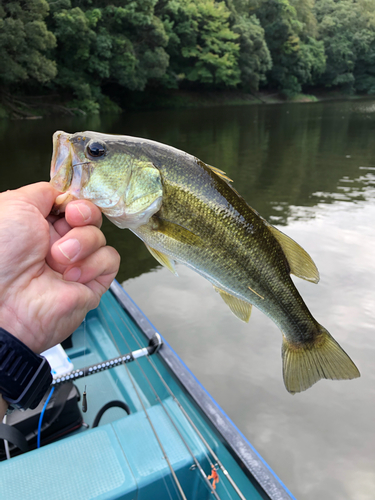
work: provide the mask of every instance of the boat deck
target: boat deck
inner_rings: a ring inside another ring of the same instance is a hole
[[[215,428],[179,380],[172,374],[171,365],[180,361],[167,344],[160,351],[170,356],[169,363],[158,353],[73,381],[82,395],[86,387],[88,411],[83,416],[90,429],[83,427],[63,439],[0,463],[0,490],[4,498],[11,497],[16,489],[18,498],[34,500],[52,499],[56,500],[113,499],[178,499],[183,498],[171,471],[173,469],[184,495],[190,500],[200,500],[216,498],[227,499],[241,498],[222,472],[218,470],[220,479],[213,493],[209,487],[207,479],[215,462],[196,431],[195,426],[223,464],[245,499],[293,499],[252,450],[243,448],[244,459],[253,463],[254,477],[250,474],[239,457],[230,452],[225,436],[215,429],[225,426],[225,415],[218,410],[214,416],[218,424]],[[87,319],[72,335],[72,347],[66,350],[76,370],[148,346],[144,331],[152,333],[153,328],[139,311],[133,314],[139,318],[124,313],[117,296],[124,293],[117,283],[114,293],[105,294],[99,307],[88,314]],[[130,416],[121,408],[111,408],[104,413],[97,428],[90,428],[102,406],[114,400],[123,401],[130,407]],[[198,383],[189,371],[186,384]],[[209,399],[208,406],[213,401],[198,384]],[[188,368],[182,366],[182,372]]]

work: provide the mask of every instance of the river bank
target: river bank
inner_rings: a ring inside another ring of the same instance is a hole
[[[324,90],[312,91],[308,94],[301,93],[287,100],[279,91],[262,91],[254,93],[233,90],[229,91],[218,91],[164,90],[162,91],[154,91],[134,92],[129,94],[119,95],[105,99],[100,108],[100,113],[122,113],[127,111],[196,108],[222,106],[250,105],[259,104],[308,103],[326,101],[368,99],[373,99],[371,95],[353,95],[337,90]],[[73,106],[71,102],[65,102],[58,94],[41,96],[12,96],[0,104],[0,118],[23,119],[37,119],[47,115],[63,114],[68,115],[77,115],[98,114],[98,110],[93,108],[92,113],[84,111],[77,105]]]

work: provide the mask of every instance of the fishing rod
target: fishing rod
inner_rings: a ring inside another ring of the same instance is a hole
[[[55,387],[65,383],[70,382],[116,367],[130,363],[144,357],[148,357],[158,352],[163,344],[161,337],[156,331],[154,335],[150,340],[148,346],[130,352],[86,367],[74,370],[58,376],[54,377],[50,387]],[[206,484],[217,499],[220,499],[209,481],[207,476],[179,431],[176,427],[175,424],[166,410],[157,394],[156,396],[166,413],[171,420],[193,459]],[[184,494],[162,445],[148,415],[147,410],[143,408],[166,460],[170,468],[177,487],[183,499],[187,499]],[[146,376],[147,381],[153,389],[152,385]],[[140,345],[134,335],[132,335],[135,340]],[[135,388],[140,401],[142,401],[138,394],[138,392]],[[173,394],[174,400],[178,399]],[[120,330],[121,337],[123,336]],[[158,373],[160,377],[162,376]],[[211,451],[209,447],[207,448]]]
[[[105,360],[95,364],[86,367],[71,371],[61,375],[54,377],[51,386],[56,386],[64,383],[73,381],[106,370],[128,363],[132,362],[142,357],[149,356],[156,353],[160,349],[163,344],[161,337],[158,333],[156,333],[150,340],[148,346],[111,359]]]
[[[159,378],[188,421],[213,458],[216,464],[220,469],[225,477],[229,482],[238,496],[242,500],[246,500],[246,498],[243,494],[234,480],[219,458],[203,436],[185,409],[171,389],[164,379],[151,358],[146,358]],[[142,346],[134,334],[133,334],[120,315],[118,315],[124,326],[128,331],[139,346]],[[176,427],[171,417],[162,402],[160,401],[161,405],[174,426]],[[121,336],[126,343],[125,339],[120,329],[116,326]],[[145,374],[142,368],[141,369],[150,386],[152,385]],[[191,451],[189,450],[190,454],[195,458]],[[177,428],[176,429],[179,435],[180,434]],[[160,399],[157,394],[157,399]],[[212,465],[211,459],[209,460],[211,464]],[[154,388],[151,389],[155,392]],[[184,443],[188,447],[187,443]]]
[[[139,392],[130,373],[129,368],[125,365],[130,361],[121,362],[127,372],[130,381],[141,405],[144,413],[147,419],[157,441],[164,458],[167,463],[176,486],[179,493],[183,500],[187,500],[186,496],[178,479],[168,456],[163,445],[155,428]],[[119,351],[119,347],[107,322],[103,316],[104,321],[111,336],[114,344],[117,350]],[[162,344],[162,341],[160,335],[156,333],[160,344],[158,350]],[[149,348],[142,348],[138,351],[143,351]],[[135,360],[143,356],[139,356],[133,359]],[[155,334],[150,341],[155,338]],[[122,338],[124,336],[121,334]],[[128,345],[126,341],[124,342]],[[165,483],[165,479],[163,478],[163,479]],[[169,495],[171,497],[170,492]]]
[[[192,420],[180,402],[167,384],[155,365],[154,365],[150,359],[147,359],[153,368],[166,388],[171,396],[178,406],[192,427],[208,450],[218,466],[232,486],[235,491],[241,500],[246,500],[246,498],[241,491],[233,479],[216,454],[210,446],[207,441]]]
[[[208,477],[186,441],[182,435],[176,424],[164,405],[157,392],[151,383],[141,366],[139,364],[139,367],[143,374],[147,382],[154,393],[155,396],[161,406],[174,427],[177,433],[188,451],[194,462],[194,466],[197,468],[203,479],[206,485],[211,492],[217,500],[220,500],[220,498],[215,490],[213,486],[210,482]],[[164,453],[165,453],[155,429],[145,409],[141,399],[142,406],[144,410],[161,448]],[[123,334],[117,324],[115,326],[126,345],[128,344]],[[123,323],[135,341],[140,345],[138,340],[125,323]],[[113,341],[117,348],[117,344],[112,332],[109,328],[109,331]],[[108,324],[103,314],[101,313],[104,321],[108,328]],[[173,476],[175,476],[173,469],[168,460],[168,464],[173,472]],[[210,460],[213,469],[216,469]],[[104,308],[107,309],[105,305],[104,304]],[[124,367],[128,370],[127,366]],[[178,480],[177,485],[179,486]]]

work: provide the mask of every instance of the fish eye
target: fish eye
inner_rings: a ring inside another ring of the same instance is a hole
[[[86,150],[89,155],[96,158],[99,157],[104,156],[106,152],[106,148],[104,143],[97,141],[90,141],[87,145]]]

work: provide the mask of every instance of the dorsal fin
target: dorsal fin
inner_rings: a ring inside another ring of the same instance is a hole
[[[268,225],[268,227],[281,246],[289,264],[291,273],[298,277],[317,284],[319,280],[319,273],[312,259],[306,251],[302,247],[289,237],[271,225]]]
[[[217,175],[223,179],[227,182],[233,182],[233,180],[228,177],[225,172],[218,168],[205,163],[204,165],[214,172]]]
[[[241,320],[245,322],[249,322],[250,317],[252,308],[252,305],[234,296],[215,286],[214,287],[215,291],[218,292],[224,301],[229,307],[234,314]]]
[[[178,276],[178,275],[175,269],[175,264],[173,260],[171,259],[165,254],[161,252],[154,249],[146,244],[147,249],[148,249],[153,257],[162,265],[169,269],[174,275]]]

